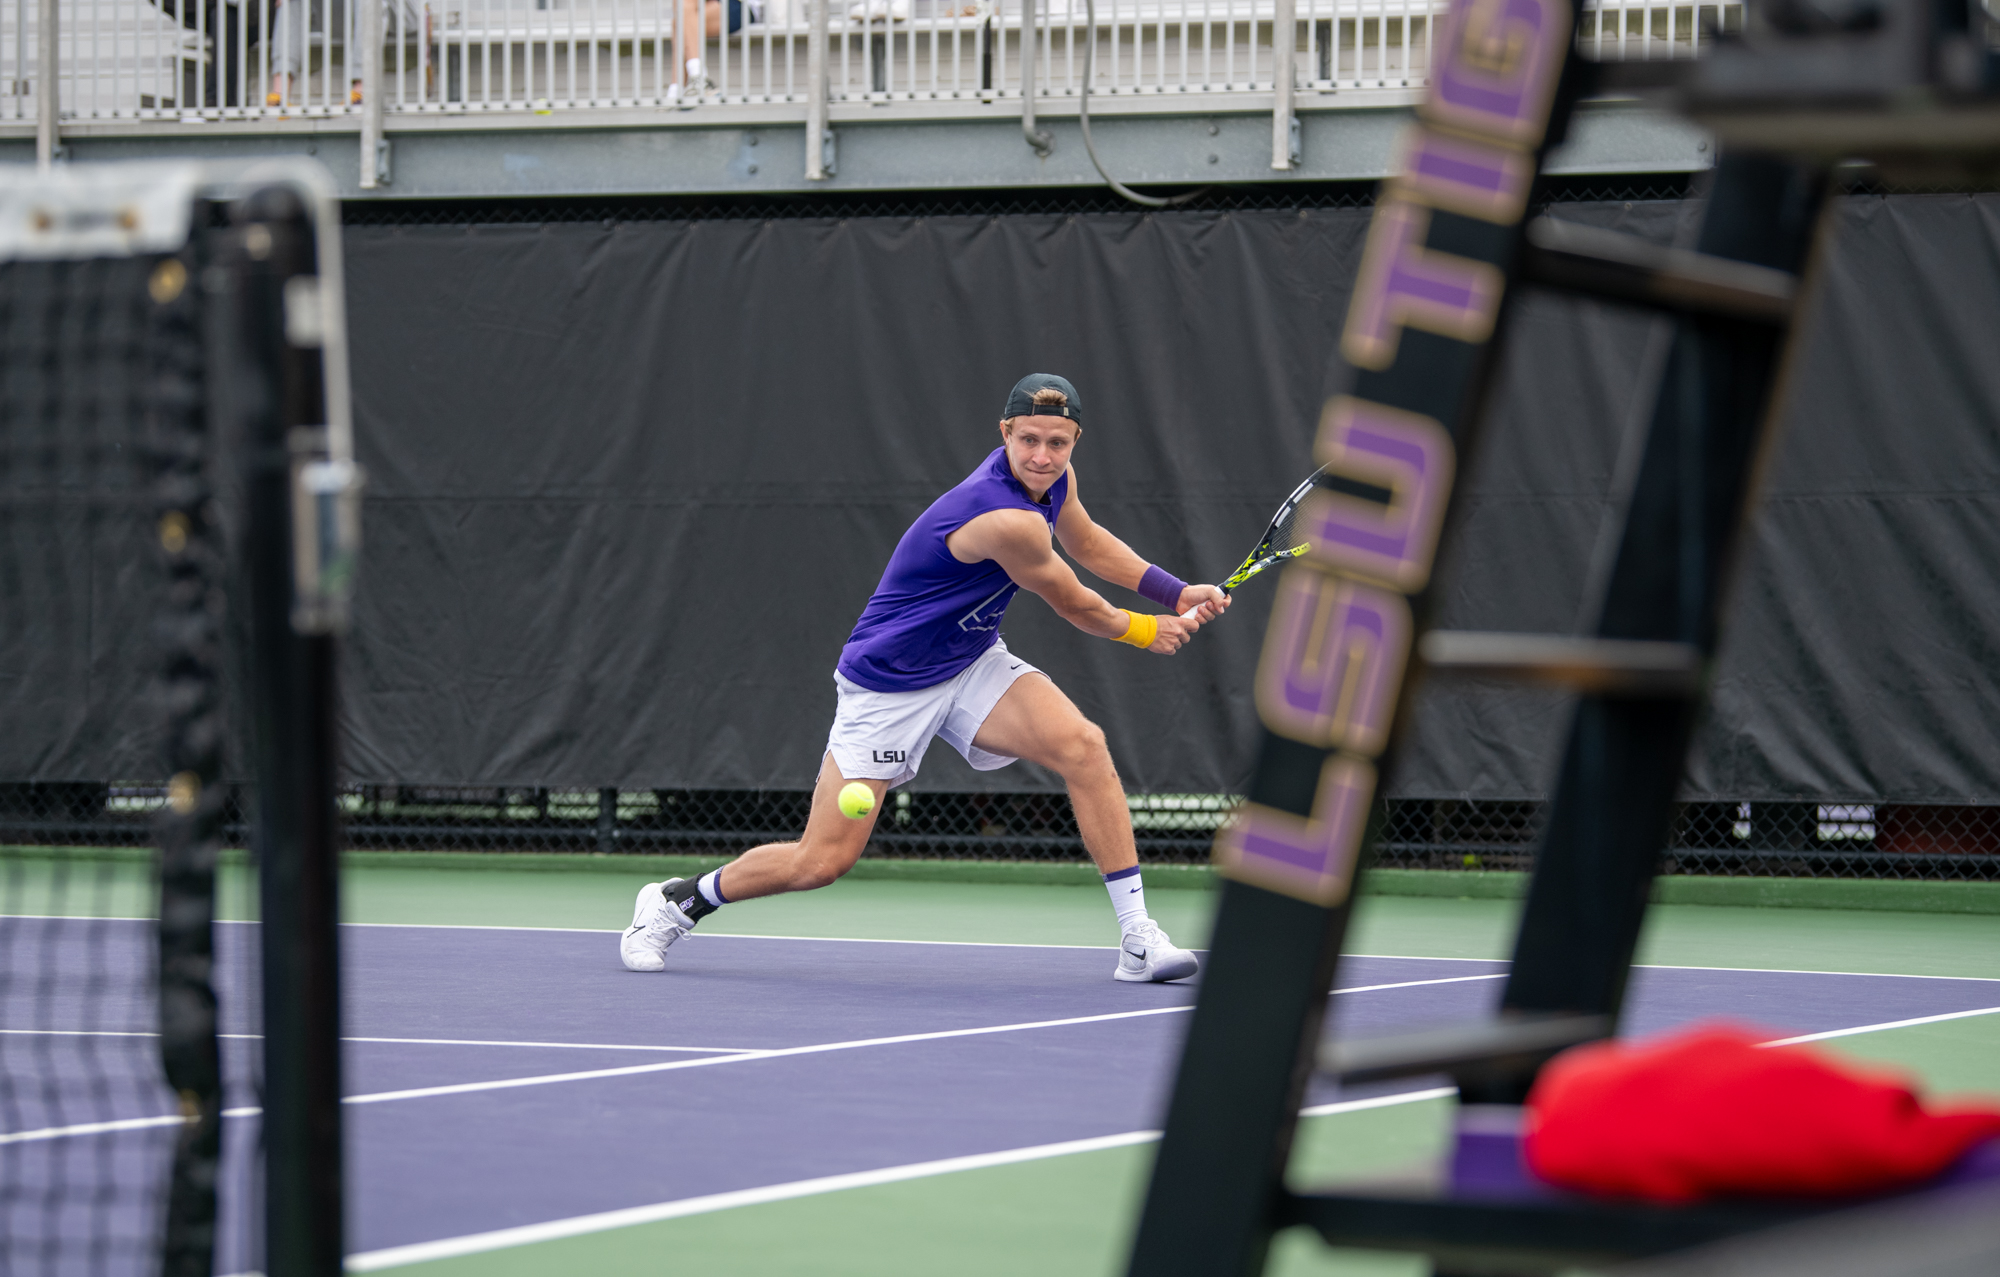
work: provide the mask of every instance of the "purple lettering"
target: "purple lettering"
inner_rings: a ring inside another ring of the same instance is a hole
[[[1373,218],[1342,340],[1342,351],[1355,366],[1384,370],[1394,362],[1401,328],[1410,326],[1467,342],[1484,342],[1490,335],[1504,287],[1502,272],[1488,263],[1424,249],[1424,241],[1430,222],[1431,210],[1394,195],[1379,205]]]
[[[1572,28],[1569,0],[1455,0],[1441,30],[1432,77],[1432,93],[1418,113],[1431,122],[1532,149],[1544,139],[1556,78]]]
[[[1375,784],[1375,769],[1369,762],[1338,754],[1326,762],[1311,817],[1305,818],[1246,802],[1216,839],[1215,861],[1224,876],[1327,907],[1338,905],[1347,898]]]
[[[1376,581],[1409,594],[1426,584],[1454,472],[1454,452],[1448,435],[1435,419],[1344,395],[1329,403],[1318,439],[1316,456],[1341,476],[1390,491],[1387,504],[1324,489],[1312,496],[1300,510],[1297,526],[1310,545],[1309,558],[1327,567]]]
[[[1411,618],[1407,602],[1398,595],[1331,576],[1306,565],[1293,565],[1280,579],[1256,684],[1256,697],[1262,720],[1272,731],[1312,745],[1340,748],[1371,758],[1385,746],[1410,640]]]
[[[1449,135],[1416,124],[1403,132],[1395,183],[1405,195],[1423,204],[1504,225],[1520,221],[1535,171],[1533,158],[1526,153],[1469,138]]]

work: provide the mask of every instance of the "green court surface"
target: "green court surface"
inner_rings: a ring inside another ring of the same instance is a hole
[[[1638,961],[1648,963],[1957,976],[2000,976],[2000,918],[1990,913],[1730,907],[1668,904],[1652,908]],[[1100,887],[849,878],[819,892],[764,900],[750,908],[725,910],[704,923],[704,931],[779,935],[1109,945],[1116,939]],[[371,862],[344,873],[344,917],[352,922],[618,929],[629,919],[635,888],[653,874],[606,872],[601,861],[588,871],[509,870],[503,857],[464,857],[467,868],[398,868]],[[1449,957],[1506,957],[1518,901],[1374,894],[1360,905],[1348,949],[1362,953]],[[154,910],[152,878],[141,852],[107,859],[15,853],[0,847],[0,897],[9,912],[136,916]],[[1148,905],[1181,944],[1205,944],[1210,907],[1206,889],[1166,890],[1149,876]],[[227,863],[222,874],[222,917],[254,917],[246,874]]]
[[[963,1277],[1030,1272],[1100,1276],[1118,1271],[1151,1154],[1144,1142],[773,1201],[407,1267],[398,1271],[446,1274],[564,1274],[666,1269],[750,1276],[801,1273],[909,1277],[947,1272]],[[1639,960],[1654,965],[2000,977],[2000,919],[1980,914],[1666,905],[1653,908]],[[740,904],[705,920],[703,930],[773,935],[1111,945],[1116,937],[1104,893],[1096,887],[849,879],[820,892]],[[640,873],[385,867],[369,863],[344,874],[344,911],[349,922],[581,928],[614,932],[627,922]],[[1294,1159],[1293,1176],[1303,1182],[1396,1174],[1435,1156],[1443,1144],[1448,1103],[1432,1099],[1306,1119]],[[1357,953],[1442,957],[1505,957],[1517,901],[1374,895],[1360,904],[1349,948]],[[1851,1056],[1901,1066],[1938,1092],[2000,1091],[2000,1014],[1855,1035],[1829,1044]],[[9,912],[129,915],[151,912],[151,878],[143,863],[0,856],[0,888]],[[1274,1251],[1273,1274],[1413,1275],[1424,1270],[1404,1257],[1326,1251],[1308,1238],[1287,1236]],[[1153,889],[1148,894],[1153,913],[1181,944],[1204,944],[1212,899],[1207,889]],[[248,917],[249,883],[241,868],[225,868],[225,915]],[[533,1133],[522,1132],[522,1156],[531,1156]]]
[[[726,1274],[809,1274],[813,1277],[900,1277],[905,1274],[995,1277],[1025,1273],[1103,1277],[1120,1272],[1151,1155],[1146,1145],[1059,1157],[758,1205],[393,1270],[428,1277],[527,1277],[546,1274],[613,1273],[638,1268]],[[1314,1183],[1343,1174],[1392,1173],[1440,1148],[1448,1106],[1438,1100],[1307,1121],[1294,1163]],[[1416,1262],[1397,1256],[1330,1251],[1308,1237],[1282,1237],[1268,1272],[1277,1277],[1416,1277],[1424,1271]]]

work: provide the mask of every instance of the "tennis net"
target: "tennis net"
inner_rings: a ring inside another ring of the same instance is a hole
[[[49,1275],[338,1271],[338,1107],[333,1108],[332,1222],[266,1224],[312,1154],[292,1136],[326,1088],[301,1082],[338,1051],[334,1000],[295,997],[300,944],[332,955],[332,925],[302,925],[298,902],[334,827],[332,806],[308,801],[332,786],[331,752],[301,747],[293,722],[323,738],[331,702],[308,679],[329,657],[351,549],[351,490],[341,434],[327,426],[339,304],[318,292],[313,233],[317,178],[303,171],[257,183],[188,164],[0,172],[0,724],[0,783],[75,803],[105,771],[158,779],[121,797],[126,816],[150,830],[150,846],[0,845],[0,1273]],[[257,878],[285,893],[260,905],[285,942],[260,946],[241,872],[218,873],[235,771],[257,807]],[[260,984],[288,1002],[279,1031],[268,1031]],[[266,1259],[331,1251],[331,1262],[267,1264]],[[220,888],[233,886],[230,923],[217,924]]]

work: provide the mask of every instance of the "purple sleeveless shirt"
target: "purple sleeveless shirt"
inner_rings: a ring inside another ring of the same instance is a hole
[[[859,686],[877,692],[904,692],[931,687],[957,676],[997,641],[1003,612],[1019,588],[996,562],[960,563],[948,550],[945,538],[976,516],[997,509],[1025,509],[1044,517],[1053,529],[1069,489],[1067,471],[1049,488],[1047,504],[1035,503],[1012,473],[1003,448],[996,448],[971,475],[935,501],[905,532],[842,652],[836,669]]]

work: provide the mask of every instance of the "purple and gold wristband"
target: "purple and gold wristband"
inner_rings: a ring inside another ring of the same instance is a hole
[[[1156,565],[1149,565],[1137,587],[1137,593],[1169,610],[1178,612],[1178,606],[1182,593],[1187,587],[1185,583]]]

